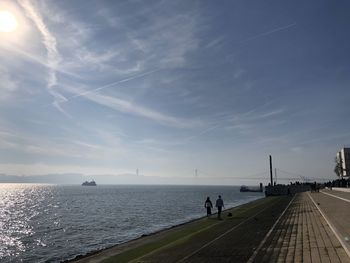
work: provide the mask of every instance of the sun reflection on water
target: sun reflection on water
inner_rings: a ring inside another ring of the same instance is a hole
[[[0,230],[1,228],[0,237],[0,258],[11,256],[16,256],[30,248],[31,245],[29,241],[31,237],[35,234],[32,222],[33,218],[40,216],[40,210],[38,210],[40,203],[44,201],[47,196],[47,190],[43,191],[43,186],[34,184],[0,184]],[[43,241],[38,239],[36,245],[47,246]]]

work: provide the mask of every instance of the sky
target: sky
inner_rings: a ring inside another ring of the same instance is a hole
[[[235,184],[269,182],[269,155],[272,155],[279,182],[295,180],[335,179],[334,169],[336,152],[350,144],[350,73],[350,30],[350,1],[198,1],[177,0],[123,1],[52,1],[6,0],[0,2],[0,10],[8,10],[18,22],[15,31],[0,33],[0,173],[11,175],[39,175],[76,173],[91,176],[98,182],[98,175],[129,175],[137,182],[134,176],[138,168],[143,183],[148,178],[161,178],[161,182],[187,183],[195,178],[195,184]]]

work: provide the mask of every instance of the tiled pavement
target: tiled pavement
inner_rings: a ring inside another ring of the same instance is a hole
[[[350,262],[349,257],[336,236],[321,214],[317,207],[320,203],[313,202],[309,193],[304,193],[297,195],[284,215],[276,225],[264,243],[261,244],[258,253],[250,260],[253,262]],[[322,195],[320,192],[318,195]]]

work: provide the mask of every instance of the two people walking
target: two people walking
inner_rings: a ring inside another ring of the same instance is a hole
[[[221,199],[221,195],[219,195],[217,200],[216,201],[216,205],[215,205],[218,210],[218,219],[221,219],[221,214],[223,206],[224,208],[224,203],[222,197]],[[207,210],[207,216],[208,218],[211,214],[211,210],[213,207],[212,203],[209,196],[206,200],[204,206]]]

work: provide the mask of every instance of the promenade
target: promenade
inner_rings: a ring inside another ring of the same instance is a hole
[[[311,193],[307,192],[296,195],[296,196],[284,215],[279,220],[269,234],[254,253],[249,262],[350,262],[347,250],[342,245],[344,239],[342,234],[339,236],[334,227],[334,217],[329,210],[324,210],[324,207],[334,207],[340,217],[343,217],[341,210],[350,208],[346,202],[334,206],[335,200],[338,203],[337,199],[331,198],[323,192],[317,193]],[[343,227],[338,229],[344,230]]]
[[[181,262],[288,262],[350,262],[349,254],[350,214],[350,192],[324,190],[319,193],[313,193],[309,192],[298,194],[293,197],[271,197],[262,199],[225,212],[222,220],[217,220],[214,216],[210,219],[205,218],[124,244],[76,261],[81,263],[92,262]],[[233,213],[230,217],[228,213]]]

